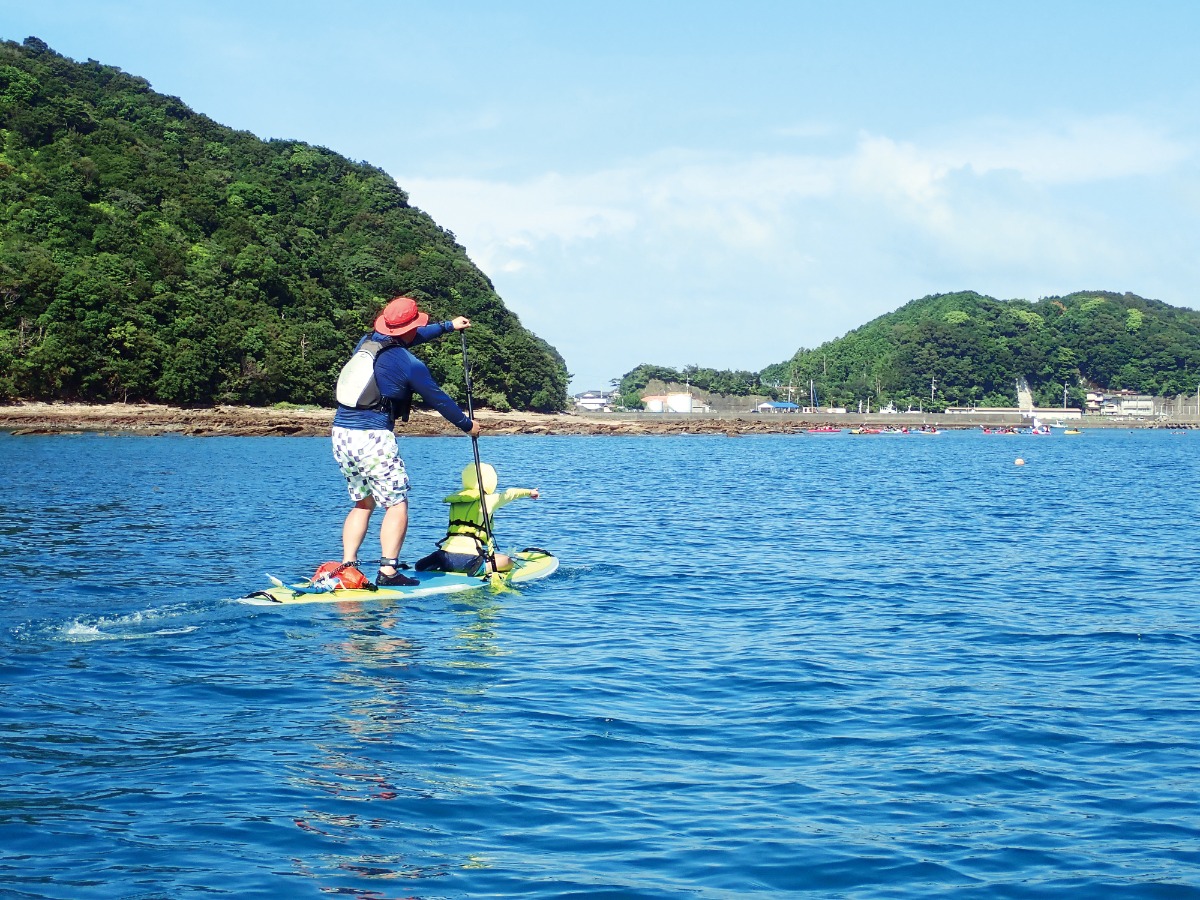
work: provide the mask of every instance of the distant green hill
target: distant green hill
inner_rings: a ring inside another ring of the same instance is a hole
[[[386,172],[301,142],[259,139],[193,112],[178,99],[153,92],[145,80],[97,62],[75,63],[31,37],[22,44],[0,42],[0,399],[144,400],[183,404],[294,402],[332,405],[332,380],[353,345],[386,299],[404,291],[420,299],[435,318],[468,314],[475,390],[482,405],[551,411],[565,407],[568,373],[555,349],[524,328],[450,234],[414,206]],[[419,350],[449,393],[463,395],[459,341],[447,339]]]
[[[1200,313],[1130,294],[1090,291],[1032,301],[1002,301],[972,292],[933,295],[909,303],[815,349],[800,349],[790,360],[769,366],[756,375],[692,367],[679,371],[644,363],[621,378],[619,393],[629,406],[650,378],[681,384],[686,381],[703,391],[728,391],[732,384],[742,394],[788,395],[788,386],[801,403],[808,402],[810,383],[820,404],[857,409],[860,401],[874,409],[891,402],[898,407],[1015,406],[1017,379],[1027,378],[1038,406],[1060,406],[1065,389],[1068,404],[1081,408],[1087,388],[1128,389],[1163,396],[1194,393],[1200,380]]]
[[[792,359],[766,368],[758,376],[763,383],[798,386],[805,397],[811,379],[822,402],[849,407],[870,399],[873,408],[891,401],[901,408],[921,402],[936,409],[949,405],[1013,406],[1017,378],[1027,377],[1038,406],[1061,405],[1065,388],[1069,405],[1081,406],[1086,388],[1129,389],[1162,396],[1195,391],[1200,373],[1200,313],[1130,294],[1090,291],[1032,301],[1002,301],[971,292],[936,295],[916,300],[814,350],[800,349]]]

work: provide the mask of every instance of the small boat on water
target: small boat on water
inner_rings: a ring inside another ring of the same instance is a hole
[[[1069,428],[1064,431],[1064,435],[1077,435],[1082,434],[1082,430],[1078,428]]]
[[[814,434],[840,434],[843,429],[833,426],[820,426],[816,427],[807,428],[807,433]]]

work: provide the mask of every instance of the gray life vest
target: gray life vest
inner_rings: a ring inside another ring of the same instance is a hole
[[[336,401],[341,405],[356,409],[384,409],[388,403],[381,395],[375,376],[374,370],[376,359],[381,351],[397,344],[391,339],[381,341],[369,336],[358,347],[342,368],[337,379],[335,394]]]

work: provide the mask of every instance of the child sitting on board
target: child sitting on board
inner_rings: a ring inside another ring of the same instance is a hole
[[[463,490],[444,498],[444,502],[450,505],[447,534],[438,544],[439,549],[415,563],[415,570],[454,572],[471,575],[480,575],[495,571],[502,572],[510,570],[513,564],[510,556],[495,552],[487,524],[493,520],[495,510],[517,499],[526,498],[539,499],[539,489],[508,488],[496,494],[497,474],[492,465],[481,463],[478,472],[474,463],[465,466],[462,473]],[[484,500],[487,516],[486,523],[478,487],[478,473],[482,475]],[[494,570],[488,561],[494,562]]]

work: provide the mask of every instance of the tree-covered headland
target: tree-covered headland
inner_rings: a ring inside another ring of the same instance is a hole
[[[562,356],[521,324],[451,234],[409,203],[406,193],[382,170],[298,141],[266,140],[224,126],[153,90],[145,80],[95,61],[74,62],[32,37],[22,43],[0,42],[0,400],[152,401],[182,405],[294,403],[332,405],[332,382],[351,349],[387,299],[403,292],[415,297],[434,318],[468,315],[473,382],[480,406],[551,411],[565,407],[568,376]],[[417,350],[449,393],[464,397],[460,343],[448,338]]]
[[[1087,291],[1035,301],[999,300],[970,291],[931,296],[911,302],[815,349],[801,348],[791,359],[769,366],[756,375],[690,367],[681,371],[644,364],[622,378],[618,389],[629,406],[635,402],[638,389],[651,378],[717,392],[716,384],[748,383],[745,393],[781,397],[807,404],[811,385],[820,405],[877,409],[891,402],[898,408],[943,409],[948,406],[1010,407],[1016,405],[1016,382],[1026,378],[1038,407],[1061,406],[1065,392],[1068,405],[1082,407],[1086,389],[1128,390],[1161,396],[1195,393],[1200,382],[1200,313],[1126,293]]]

